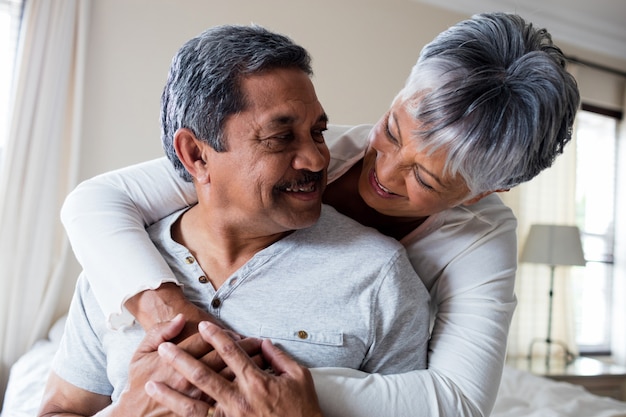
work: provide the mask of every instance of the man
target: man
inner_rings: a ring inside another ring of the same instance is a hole
[[[167,156],[184,179],[192,181],[198,195],[198,204],[169,216],[148,229],[151,237],[184,287],[185,296],[234,331],[244,335],[270,338],[304,365],[349,367],[369,372],[390,373],[425,368],[428,333],[428,294],[410,264],[401,244],[338,214],[334,209],[321,205],[330,155],[322,137],[328,120],[311,84],[310,58],[305,50],[284,37],[258,27],[224,26],[213,28],[186,43],[174,58],[162,98],[162,140]],[[91,415],[105,409],[108,415],[155,415],[144,391],[145,369],[152,366],[141,351],[132,354],[145,334],[139,323],[116,331],[110,329],[85,276],[79,278],[61,347],[54,363],[40,415]]]

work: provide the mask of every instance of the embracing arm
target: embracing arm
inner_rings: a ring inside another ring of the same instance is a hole
[[[312,370],[320,403],[326,417],[398,416],[403,415],[430,417],[452,415],[466,417],[482,417],[490,415],[497,395],[504,363],[508,331],[515,306],[514,285],[517,252],[514,217],[504,214],[501,220],[478,233],[475,228],[458,228],[451,234],[452,228],[440,227],[441,232],[434,233],[435,238],[425,238],[411,250],[411,254],[426,260],[416,268],[423,279],[431,263],[435,263],[446,256],[450,257],[440,276],[427,283],[435,308],[435,320],[429,344],[428,369],[393,375],[366,374],[351,370],[326,368]]]
[[[114,328],[132,322],[132,317],[126,308],[136,307],[135,314],[147,305],[163,306],[163,310],[155,312],[164,320],[179,306],[167,301],[171,295],[178,303],[184,301],[173,274],[145,231],[145,227],[173,212],[197,202],[193,185],[182,180],[165,157],[96,176],[82,183],[67,196],[61,212],[62,220],[77,258],[86,272],[101,307]],[[166,300],[159,304],[159,295],[147,290],[155,289],[168,282],[173,284],[162,288],[168,292],[161,299]],[[129,299],[142,292],[143,299],[136,298],[124,305]],[[145,329],[153,323],[147,323],[138,317]]]
[[[67,196],[61,211],[61,218],[75,254],[89,278],[99,304],[107,316],[108,323],[113,329],[132,323],[134,316],[146,330],[157,322],[171,319],[177,313],[182,313],[193,321],[198,312],[193,310],[193,305],[186,302],[176,279],[167,264],[152,243],[145,228],[172,213],[198,201],[192,183],[185,182],[176,172],[166,157],[157,159],[99,175],[83,182]],[[330,129],[325,136],[331,145],[336,144],[335,153],[339,155],[341,161],[358,157],[369,130],[367,126],[351,130],[347,127],[338,126]]]

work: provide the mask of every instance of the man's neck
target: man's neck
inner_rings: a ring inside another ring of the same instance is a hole
[[[217,290],[231,275],[246,263],[257,253],[291,233],[292,231],[270,235],[250,235],[250,229],[229,223],[219,216],[207,214],[207,210],[197,205],[182,214],[172,226],[172,238],[178,243],[186,247],[196,259],[208,278]]]

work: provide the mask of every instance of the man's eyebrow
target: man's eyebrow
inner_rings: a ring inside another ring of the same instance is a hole
[[[268,124],[269,126],[274,127],[279,127],[288,125],[292,125],[296,121],[295,117],[288,115],[278,115],[270,120]]]
[[[273,127],[277,127],[288,126],[296,123],[296,118],[290,115],[280,115],[270,119],[269,126]],[[326,113],[324,112],[317,119],[316,123],[328,123],[329,119]]]

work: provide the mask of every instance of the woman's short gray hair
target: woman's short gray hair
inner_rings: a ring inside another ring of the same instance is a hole
[[[473,194],[510,188],[533,178],[544,169],[549,167],[571,139],[573,122],[580,100],[576,81],[566,70],[566,58],[545,29],[537,29],[516,14],[492,13],[477,15],[446,30],[425,46],[404,87],[397,98],[405,101],[410,113],[422,128],[413,132],[421,148],[433,153],[436,149],[445,149],[448,154],[446,168],[449,174],[461,176]]]

